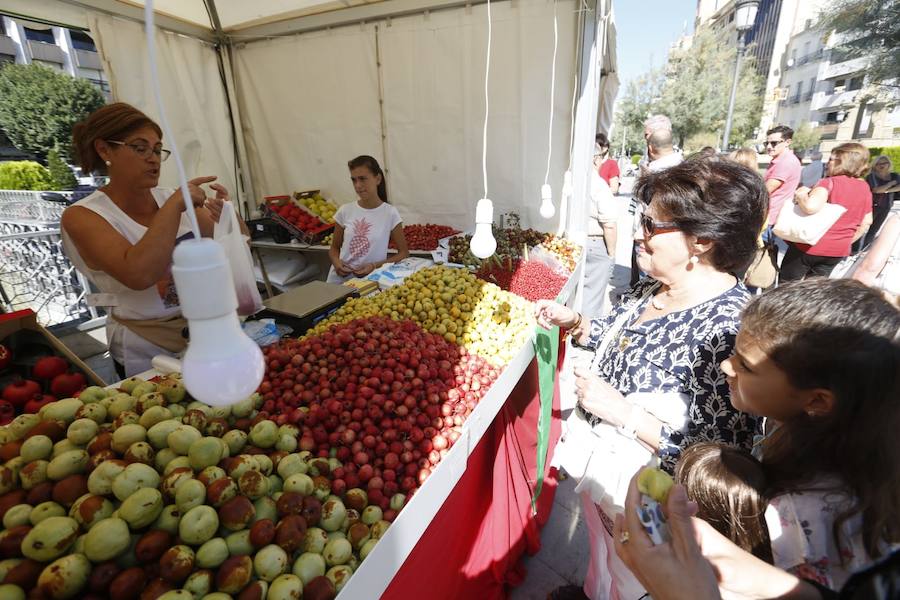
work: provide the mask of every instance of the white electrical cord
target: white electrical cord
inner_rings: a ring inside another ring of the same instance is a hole
[[[573,151],[574,139],[575,117],[575,110],[578,87],[578,73],[576,72],[574,79],[574,83],[570,116],[571,120],[570,131],[570,142],[569,146],[570,152],[570,158]]]
[[[554,0],[554,43],[552,64],[551,71],[551,86],[550,91],[549,114],[548,151],[547,165],[545,175],[544,184],[548,185],[551,165],[554,106],[555,92],[555,71],[557,55],[558,41],[558,31],[557,2]]]
[[[154,19],[153,0],[146,0],[145,7],[145,27],[152,88],[159,111],[160,123],[164,135],[168,140],[177,168],[182,196],[185,208],[195,239],[201,239],[200,229],[188,186],[186,175],[180,154],[172,131],[169,125],[161,95],[156,58],[156,49],[154,29]]]
[[[482,159],[483,175],[484,193],[483,198],[488,198],[487,159],[487,137],[489,106],[489,97],[488,90],[490,67],[492,35],[491,5],[490,0],[487,0],[488,30],[487,50],[485,76],[485,114],[483,132],[483,155]]]

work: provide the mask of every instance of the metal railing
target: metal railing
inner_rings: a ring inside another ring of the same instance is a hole
[[[86,296],[90,291],[89,282],[74,267],[63,252],[59,224],[64,205],[42,200],[39,192],[0,190],[0,298],[3,310],[8,312],[30,308],[36,313],[40,324],[49,327],[68,327],[99,319],[103,316],[93,307],[87,306]],[[69,192],[56,192],[66,197]]]

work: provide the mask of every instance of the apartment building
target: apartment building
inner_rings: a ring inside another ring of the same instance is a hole
[[[107,101],[111,100],[109,83],[103,71],[99,55],[93,40],[86,31],[38,23],[0,14],[0,63],[41,64],[66,73],[72,76],[86,79],[96,86],[104,95]]]
[[[900,93],[896,88],[870,86],[866,76],[867,58],[846,59],[842,46],[842,36],[838,34],[828,35],[814,28],[795,34],[791,39],[784,61],[780,83],[774,94],[777,99],[776,121],[797,129],[804,121],[817,128],[821,136],[819,147],[825,153],[838,144],[850,141],[857,141],[869,147],[900,145]]]

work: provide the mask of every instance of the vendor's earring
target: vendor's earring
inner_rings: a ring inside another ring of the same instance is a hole
[[[112,165],[111,161],[107,160],[106,159],[105,164],[108,167]]]

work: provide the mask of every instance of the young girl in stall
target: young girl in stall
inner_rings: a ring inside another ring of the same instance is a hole
[[[363,154],[348,162],[348,168],[359,201],[342,205],[335,214],[335,227],[329,255],[332,266],[327,279],[329,283],[342,283],[354,277],[364,277],[383,264],[389,262],[399,262],[409,256],[401,218],[396,208],[389,204],[383,170],[375,158]],[[398,252],[389,257],[387,253],[389,241],[394,242]]]
[[[754,299],[744,311],[734,355],[722,363],[735,409],[765,417],[765,434],[757,444],[766,479],[766,496],[771,499],[766,518],[775,565],[836,591],[854,571],[863,569],[900,544],[900,449],[896,436],[900,430],[900,313],[879,292],[854,281],[815,278],[780,286]]]

